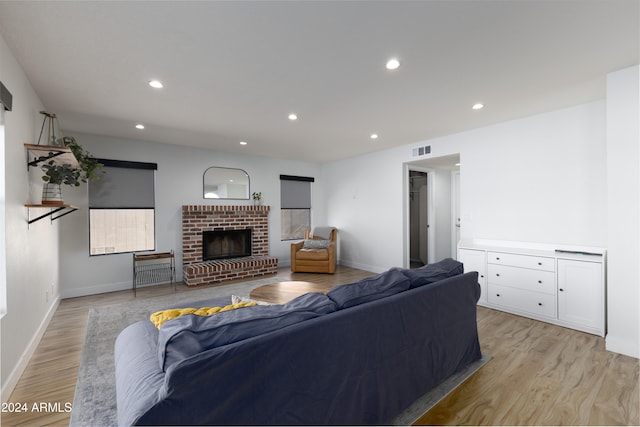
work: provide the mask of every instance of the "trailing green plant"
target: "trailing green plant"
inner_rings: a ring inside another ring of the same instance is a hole
[[[46,156],[42,156],[38,159],[42,161],[41,168],[45,174],[42,177],[43,181],[53,184],[63,184],[71,186],[78,186],[89,181],[100,179],[105,172],[102,168],[104,166],[79,144],[74,137],[66,136],[57,140],[57,145],[69,148],[78,161],[79,167],[74,167],[68,164],[58,164],[53,160]],[[50,156],[55,153],[49,153]]]
[[[260,192],[253,192],[252,195],[252,199],[255,201],[260,201],[262,198],[262,193]]]

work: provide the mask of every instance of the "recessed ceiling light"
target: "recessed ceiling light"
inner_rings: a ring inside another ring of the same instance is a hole
[[[394,58],[390,59],[389,59],[386,64],[386,68],[389,70],[393,70],[397,69],[400,65],[400,63],[398,59]]]
[[[370,138],[374,140],[377,139],[378,139],[378,134],[374,133],[370,135]]]
[[[244,146],[248,144],[246,141],[240,141],[240,145],[243,145]]]
[[[477,103],[472,106],[472,109],[477,110],[479,110],[483,108],[484,106],[485,105],[481,103]]]
[[[149,83],[150,86],[154,88],[159,89],[163,88],[163,83],[158,80],[151,80]]]
[[[142,130],[146,128],[145,127],[143,124],[137,124],[135,125],[136,129]]]
[[[288,115],[288,119],[292,121],[294,121],[298,119],[298,116],[294,113],[292,113]]]

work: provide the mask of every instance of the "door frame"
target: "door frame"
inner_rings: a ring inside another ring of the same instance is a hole
[[[451,211],[451,238],[452,242],[451,244],[452,258],[457,260],[457,249],[458,239],[455,238],[458,230],[461,236],[461,219],[456,215],[456,211],[460,209],[460,183],[461,175],[460,170],[451,171],[451,198],[452,204]],[[457,179],[457,185],[455,184]]]

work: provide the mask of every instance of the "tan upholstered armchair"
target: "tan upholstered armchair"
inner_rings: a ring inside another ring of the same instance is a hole
[[[318,227],[313,230],[307,229],[305,233],[305,240],[300,242],[291,244],[291,272],[298,272],[335,273],[336,267],[336,258],[337,250],[336,246],[337,234],[337,229],[330,227]]]

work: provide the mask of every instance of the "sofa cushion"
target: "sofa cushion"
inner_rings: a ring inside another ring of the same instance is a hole
[[[463,264],[450,258],[446,258],[438,262],[430,264],[420,268],[403,270],[403,273],[411,280],[411,288],[414,288],[438,281],[446,278],[458,275],[463,273]]]
[[[336,304],[323,293],[307,293],[283,305],[261,305],[223,312],[214,316],[206,317],[190,315],[183,316],[166,323],[159,329],[158,346],[158,358],[161,369],[165,371],[168,367],[177,362],[207,350],[283,328],[290,325],[336,311]]]
[[[308,239],[303,241],[303,249],[327,249],[329,246],[331,242],[330,240],[318,239]]]
[[[408,277],[404,275],[400,269],[393,268],[388,271],[372,277],[363,279],[354,283],[337,286],[327,293],[327,296],[333,300],[340,309],[346,308],[386,297],[409,289],[410,285],[410,281]]]
[[[296,252],[296,260],[324,261],[329,260],[329,251],[325,249],[302,249]]]

